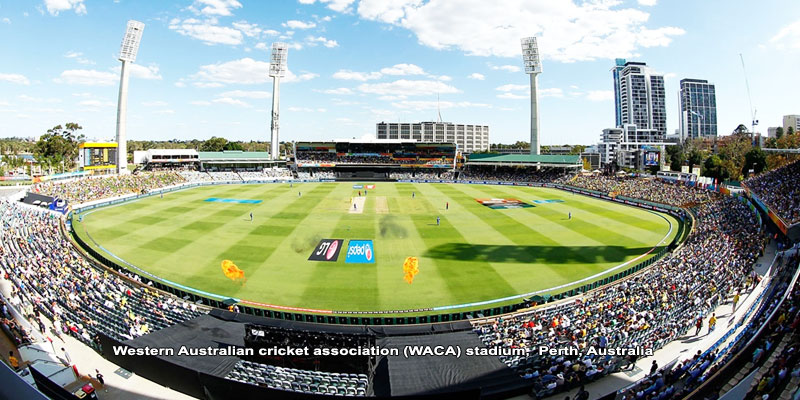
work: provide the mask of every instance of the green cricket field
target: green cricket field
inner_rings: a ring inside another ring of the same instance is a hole
[[[202,291],[257,303],[321,310],[356,311],[407,310],[466,304],[509,297],[569,284],[590,276],[601,277],[614,267],[642,261],[672,241],[679,223],[668,215],[553,189],[511,186],[414,183],[337,183],[213,185],[187,189],[87,211],[73,221],[73,228],[84,241],[110,259],[116,259],[173,282]],[[403,264],[407,257],[418,257],[418,271],[411,284],[404,280]],[[228,259],[244,272],[244,279],[229,279],[220,265]]]

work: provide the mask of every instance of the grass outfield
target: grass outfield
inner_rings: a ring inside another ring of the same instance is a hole
[[[352,183],[314,183],[204,186],[85,212],[82,221],[72,220],[75,230],[86,242],[95,245],[147,271],[180,284],[225,296],[276,305],[321,309],[363,311],[416,309],[468,303],[506,297],[574,282],[639,257],[654,247],[667,245],[676,233],[677,221],[671,216],[552,189],[490,185],[379,183],[368,194],[359,213],[352,213],[352,199],[358,195]],[[373,239],[375,264],[345,263],[348,239]],[[320,239],[346,239],[336,262],[307,261]],[[494,210],[478,203],[475,198],[515,198],[535,206],[530,208]],[[220,265],[222,260],[229,259],[246,272],[246,283],[233,282],[223,275]],[[407,256],[419,256],[419,272],[411,285],[403,280],[402,263]],[[209,198],[261,200],[259,204],[208,202]],[[560,200],[564,202],[537,203],[533,200]]]

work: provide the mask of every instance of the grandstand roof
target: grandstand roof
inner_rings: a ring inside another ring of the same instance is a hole
[[[201,161],[223,161],[227,160],[238,161],[268,161],[270,158],[269,152],[255,152],[233,151],[209,152],[202,152],[198,152],[200,162]]]
[[[570,167],[582,165],[579,155],[541,155],[519,154],[478,154],[472,153],[468,159],[467,164],[478,165],[532,165],[551,166]]]

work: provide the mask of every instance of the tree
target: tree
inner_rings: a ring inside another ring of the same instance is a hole
[[[38,162],[48,166],[49,173],[52,173],[54,167],[60,166],[62,171],[73,168],[78,155],[78,145],[84,141],[84,136],[76,133],[83,128],[76,123],[66,123],[64,127],[58,125],[53,128],[48,130],[46,134],[42,135],[34,147],[34,156]]]
[[[754,171],[754,174],[757,174],[765,170],[767,165],[767,156],[765,152],[759,148],[753,148],[745,154],[744,164],[741,171],[743,176],[747,176],[751,167]]]
[[[200,151],[216,152],[223,151],[228,143],[226,139],[215,136],[203,142],[200,146]]]
[[[728,173],[727,169],[723,165],[723,160],[717,155],[713,155],[706,159],[703,167],[703,171],[702,175],[713,178],[720,182],[726,180],[728,177]]]
[[[574,145],[576,146],[572,146],[570,153],[572,155],[578,155],[584,152],[585,152],[586,146],[584,145]]]
[[[778,127],[777,126],[776,131],[775,139],[779,139],[784,135],[784,131],[782,127]]]
[[[686,161],[682,146],[676,145],[666,146],[666,151],[665,164],[669,164],[672,171],[680,171],[683,164]]]
[[[687,160],[689,164],[691,170],[691,167],[699,166],[703,165],[704,155],[700,150],[696,149],[692,149],[688,156]]]
[[[787,130],[787,135],[793,135],[795,132],[794,127],[790,126],[789,126]]]
[[[238,142],[229,142],[225,145],[223,150],[233,150],[244,151],[244,149],[242,145]]]

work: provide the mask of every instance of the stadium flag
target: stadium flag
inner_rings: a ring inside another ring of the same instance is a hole
[[[415,276],[419,271],[418,264],[418,257],[407,257],[404,262],[403,265],[404,279],[407,283],[412,284]]]
[[[238,279],[244,279],[244,271],[238,268],[232,261],[228,260],[223,260],[221,264],[222,270],[225,276],[234,281]]]

